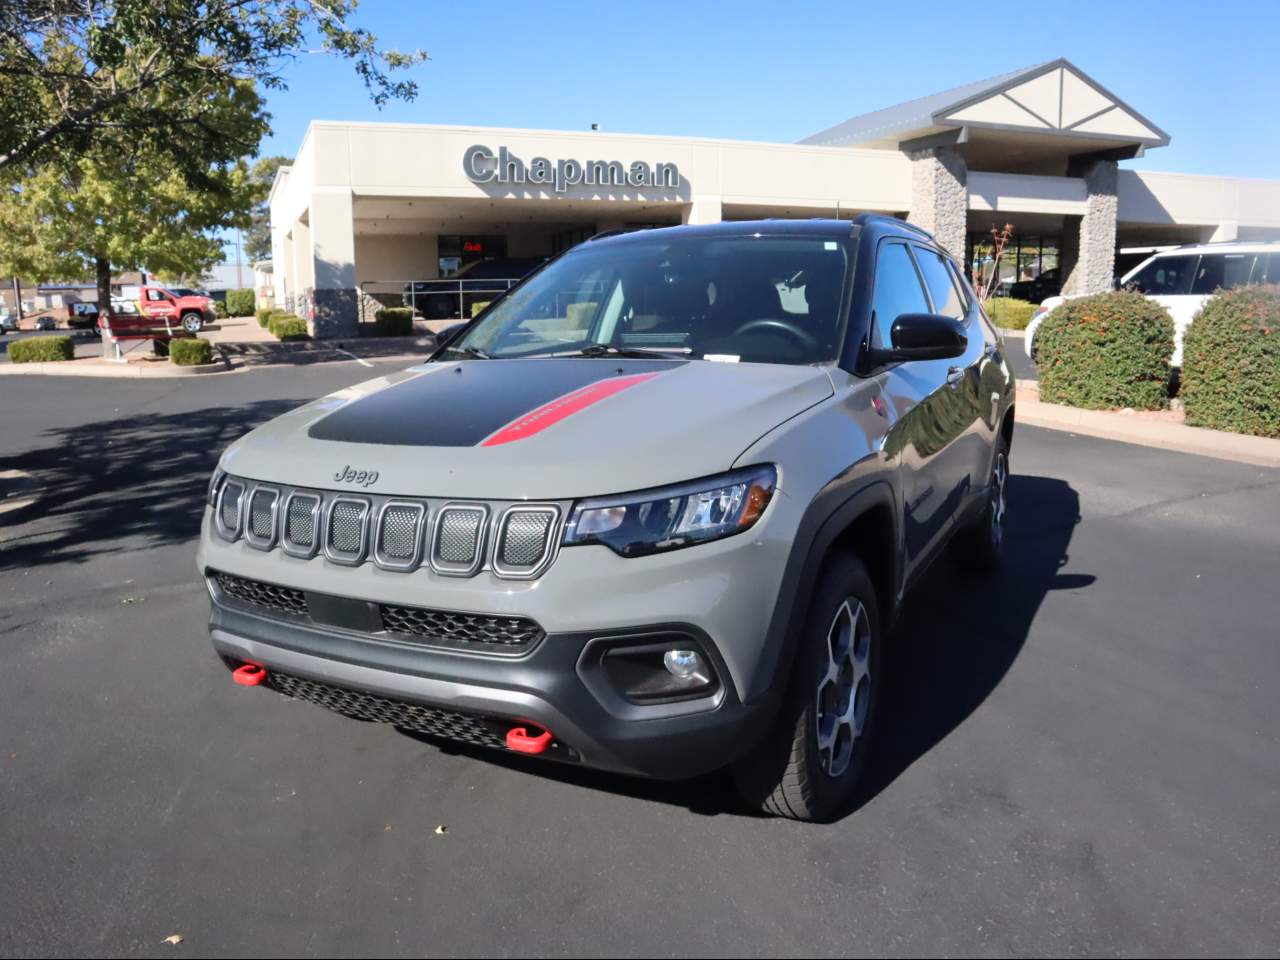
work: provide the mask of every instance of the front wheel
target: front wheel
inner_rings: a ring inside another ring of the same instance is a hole
[[[874,588],[860,559],[852,555],[839,555],[829,560],[818,583],[802,633],[786,699],[774,726],[757,748],[734,766],[735,781],[745,801],[773,815],[807,821],[827,821],[844,809],[861,779],[874,722],[881,664],[880,620]]]
[[[197,334],[201,331],[203,324],[203,319],[201,315],[197,313],[192,312],[183,315],[181,319],[183,328],[189,333],[193,335]]]

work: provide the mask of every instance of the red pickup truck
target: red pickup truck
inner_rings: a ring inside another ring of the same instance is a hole
[[[157,321],[161,325],[181,326],[187,333],[194,335],[215,318],[215,314],[211,299],[205,296],[193,295],[181,296],[161,286],[147,285],[136,288],[138,313]],[[97,303],[75,303],[68,306],[68,326],[99,328]]]

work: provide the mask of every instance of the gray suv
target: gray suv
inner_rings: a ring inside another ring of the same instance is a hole
[[[949,543],[965,567],[988,567],[1000,557],[1015,392],[1003,345],[955,263],[928,234],[893,218],[865,215],[854,220],[737,222],[598,236],[545,265],[443,344],[421,365],[326,396],[256,429],[227,448],[211,481],[198,561],[210,591],[212,643],[236,681],[431,736],[634,775],[680,779],[729,765],[746,800],[779,816],[822,820],[839,814],[859,779],[876,726],[885,637],[908,587]]]

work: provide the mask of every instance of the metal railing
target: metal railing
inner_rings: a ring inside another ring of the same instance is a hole
[[[385,307],[411,307],[417,317],[428,320],[469,320],[480,306],[492,301],[520,282],[521,278],[473,278],[460,277],[456,279],[384,281],[364,281],[359,284],[359,317],[362,322],[372,322],[376,311]]]

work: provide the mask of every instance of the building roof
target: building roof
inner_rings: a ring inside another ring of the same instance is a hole
[[[976,128],[1011,130],[1108,142],[1160,147],[1170,142],[1167,134],[1065,59],[1059,58],[852,118],[798,141],[810,145],[891,147],[898,148],[909,141]]]

